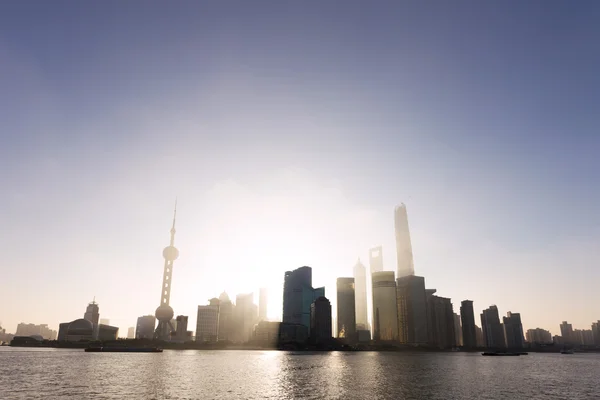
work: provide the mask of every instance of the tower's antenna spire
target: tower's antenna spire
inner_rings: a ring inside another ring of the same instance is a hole
[[[172,230],[175,230],[176,215],[177,209],[177,196],[176,198],[174,210],[174,214],[173,221]]]

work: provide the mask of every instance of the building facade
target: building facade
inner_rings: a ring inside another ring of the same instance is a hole
[[[481,317],[483,336],[485,347],[492,349],[504,348],[506,347],[506,343],[503,326],[501,325],[497,306],[493,305],[482,312]]]
[[[454,313],[454,319],[455,339],[455,346],[459,347],[463,346],[462,328],[460,315]]]
[[[348,342],[356,342],[356,332],[355,287],[354,278],[345,278],[337,278],[336,284],[337,294],[337,329],[336,336]]]
[[[154,335],[155,326],[156,324],[156,320],[155,316],[151,315],[145,315],[147,316],[142,316],[137,319],[136,329],[135,336],[136,339],[152,339]]]
[[[395,276],[393,271],[381,271],[372,273],[373,312],[373,338],[377,341],[398,341],[398,313]]]
[[[283,303],[283,322],[290,324],[300,324],[306,326],[310,332],[311,309],[311,305],[317,298],[325,296],[325,288],[312,288],[312,268],[305,266],[295,270],[286,272],[284,276]]]
[[[561,325],[560,326],[561,335],[565,344],[572,344],[573,340],[573,328],[571,323],[570,325],[567,321],[563,321]]]
[[[526,338],[527,342],[531,345],[551,344],[553,343],[552,334],[548,331],[544,329],[540,328],[531,329],[527,330],[526,334]]]
[[[35,335],[40,336],[44,339],[49,340],[56,340],[57,336],[57,331],[50,329],[47,324],[42,324],[38,325],[34,324],[19,323],[16,331],[15,336],[33,336]]]
[[[358,260],[357,264],[354,267],[355,300],[356,320],[356,324],[357,330],[369,330],[367,306],[367,279],[365,266]]]
[[[219,314],[219,305],[212,304],[214,305],[199,305],[197,313],[196,338],[197,342],[218,342]]]
[[[332,338],[332,315],[331,305],[328,299],[323,296],[321,296],[314,301],[311,305],[311,311],[310,315],[311,319],[310,340],[315,344],[326,343]]]
[[[440,297],[433,294],[435,291],[432,292],[428,291],[427,304],[427,310],[429,321],[428,329],[430,345],[442,349],[449,349],[456,346],[455,325],[455,320],[452,303],[449,298]]]
[[[410,236],[406,206],[402,203],[394,209],[395,232],[397,257],[397,278],[402,278],[408,276],[414,275],[414,265],[412,248]]]
[[[398,339],[401,344],[425,345],[429,342],[428,323],[427,298],[425,288],[425,282],[423,277],[411,275],[407,275],[396,280],[398,326]]]
[[[475,322],[473,305],[473,301],[469,300],[465,300],[461,302],[460,314],[461,318],[462,331],[463,345],[466,348],[474,348],[478,347],[477,345],[476,328]]]
[[[269,318],[267,318],[268,300],[268,292],[267,288],[260,288],[259,292],[258,319],[260,321],[265,321]]]
[[[512,349],[522,349],[525,345],[523,329],[520,314],[516,313],[508,312],[506,317],[503,317],[503,323],[505,339],[506,343],[506,347]]]

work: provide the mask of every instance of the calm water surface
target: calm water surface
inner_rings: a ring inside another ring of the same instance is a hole
[[[600,399],[600,354],[561,355],[557,354],[534,354],[518,357],[483,357],[476,353],[440,353],[422,354],[361,352],[351,353],[303,353],[268,351],[166,351],[156,354],[86,353],[82,350],[0,348],[0,399],[266,399],[495,399]]]

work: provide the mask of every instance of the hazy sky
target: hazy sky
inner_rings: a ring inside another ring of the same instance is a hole
[[[188,1],[168,2],[138,1],[15,1],[0,1],[0,225],[0,322],[12,333],[20,321],[53,325],[82,317],[88,302],[96,295],[101,315],[125,331],[140,315],[151,314],[158,307],[163,264],[162,249],[168,244],[174,199],[179,198],[176,245],[181,254],[174,267],[171,306],[195,327],[197,305],[227,289],[231,297],[266,286],[271,289],[270,317],[280,317],[283,272],[305,265],[313,266],[314,286],[326,285],[326,295],[335,303],[335,277],[350,275],[358,256],[366,263],[369,246],[383,244],[385,269],[396,271],[392,210],[400,201],[407,204],[417,274],[425,276],[427,286],[452,299],[457,313],[462,299],[474,299],[476,312],[497,303],[501,314],[520,311],[525,328],[543,327],[559,334],[558,324],[565,319],[583,330],[600,318],[600,72],[600,3],[596,1],[409,2],[393,1]]]

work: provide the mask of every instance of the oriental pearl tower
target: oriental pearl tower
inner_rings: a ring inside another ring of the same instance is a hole
[[[155,316],[158,322],[154,335],[154,340],[159,340],[168,341],[174,329],[171,323],[174,313],[173,309],[169,304],[172,279],[173,262],[178,258],[179,252],[174,246],[176,213],[177,201],[175,207],[172,227],[170,231],[171,236],[170,241],[170,245],[163,250],[163,256],[165,260],[161,293],[161,298],[159,307],[156,309]]]

